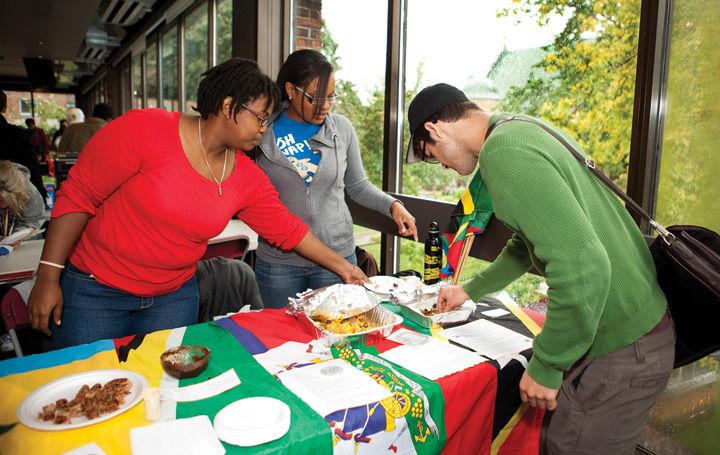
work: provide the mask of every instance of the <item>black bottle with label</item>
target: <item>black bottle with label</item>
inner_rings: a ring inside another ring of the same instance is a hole
[[[424,275],[423,280],[426,285],[434,284],[440,280],[440,271],[442,264],[442,248],[440,239],[438,226],[436,222],[432,222],[429,227],[427,239],[425,243],[424,268]]]

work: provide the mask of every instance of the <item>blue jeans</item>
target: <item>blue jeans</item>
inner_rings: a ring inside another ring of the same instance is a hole
[[[51,338],[45,340],[44,346],[45,350],[51,350],[108,339],[185,326],[197,323],[198,318],[199,295],[195,276],[191,278],[175,291],[155,297],[138,297],[125,292],[99,283],[91,276],[81,271],[68,262],[60,280],[64,302],[60,327],[51,322]]]
[[[255,274],[265,308],[283,308],[287,305],[289,296],[295,298],[296,294],[311,289],[316,289],[336,284],[343,284],[343,279],[333,272],[321,266],[301,267],[267,262],[256,257]],[[357,260],[354,253],[344,259],[357,266]]]

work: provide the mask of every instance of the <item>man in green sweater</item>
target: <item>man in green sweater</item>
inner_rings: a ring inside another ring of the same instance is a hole
[[[675,335],[664,295],[657,282],[655,267],[643,236],[619,199],[581,164],[561,143],[538,125],[522,121],[508,121],[490,128],[493,123],[509,115],[484,112],[457,89],[444,83],[423,89],[408,107],[411,136],[406,161],[439,162],[443,167],[468,176],[478,167],[490,195],[496,217],[515,233],[495,261],[463,286],[445,286],[440,290],[438,308],[446,312],[470,299],[476,301],[486,294],[500,290],[533,267],[545,278],[549,289],[546,319],[542,331],[534,338],[533,355],[519,385],[521,399],[533,406],[553,411],[541,450],[551,454],[631,454],[652,406],[664,389],[673,367]],[[584,155],[580,146],[568,134],[541,120],[533,119],[551,128]]]

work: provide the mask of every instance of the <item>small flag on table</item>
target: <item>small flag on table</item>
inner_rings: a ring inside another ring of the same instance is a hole
[[[440,273],[442,279],[453,276],[458,267],[458,262],[461,258],[463,240],[467,237],[482,234],[493,212],[493,206],[486,185],[483,181],[480,172],[476,172],[453,212],[451,216],[451,220],[441,238],[446,259],[446,263]]]

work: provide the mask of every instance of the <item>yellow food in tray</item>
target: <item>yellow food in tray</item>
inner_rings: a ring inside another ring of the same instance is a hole
[[[317,311],[313,311],[310,315],[311,319],[318,324],[321,328],[330,333],[341,335],[347,335],[364,332],[380,327],[376,324],[364,313],[347,318],[340,317],[330,318]]]

